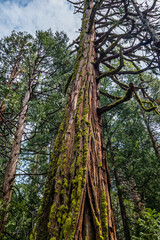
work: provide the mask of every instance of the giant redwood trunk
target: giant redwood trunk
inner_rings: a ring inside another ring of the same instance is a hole
[[[93,6],[93,1],[85,1],[85,8],[82,23],[79,48],[72,78],[72,86],[68,104],[64,116],[63,122],[61,123],[51,159],[48,176],[40,208],[39,209],[37,222],[30,239],[45,240],[49,239],[56,240],[66,240],[70,239],[83,240],[104,240],[108,239],[113,240],[117,240],[116,236],[110,194],[110,179],[105,154],[105,148],[102,134],[101,123],[101,119],[97,114],[97,109],[99,106],[99,84],[96,80],[98,73],[93,64],[97,58],[94,44],[95,38],[95,31],[93,23],[92,31],[88,31],[89,21]]]

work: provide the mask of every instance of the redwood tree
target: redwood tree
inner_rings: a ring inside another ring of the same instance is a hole
[[[153,15],[157,0],[150,6],[147,5],[138,7],[134,1],[120,0],[98,0],[100,1],[88,0],[76,2],[67,1],[75,5],[75,11],[83,14],[80,36],[75,42],[78,46],[78,50],[74,68],[72,75],[68,78],[67,87],[71,82],[71,88],[68,102],[60,128],[57,136],[50,163],[50,167],[42,201],[39,209],[37,222],[30,239],[47,240],[73,239],[94,240],[104,239],[117,240],[116,235],[110,193],[111,186],[108,167],[105,156],[105,149],[101,126],[102,126],[101,115],[105,112],[122,103],[129,101],[133,96],[145,111],[154,111],[159,114],[154,98],[151,98],[143,86],[143,71],[150,71],[159,67],[159,50],[157,49],[160,43],[159,38],[154,29],[154,24],[158,27],[156,20],[152,22],[152,28],[148,19]],[[100,80],[106,77],[110,77],[122,90],[122,97],[117,96],[113,96],[106,92],[101,93],[114,100],[109,104],[100,108]],[[125,76],[123,82],[118,80],[118,76],[124,74],[139,74],[139,85],[135,82],[127,83]],[[142,90],[144,99],[140,99],[139,94]],[[133,68],[128,70],[127,63]]]

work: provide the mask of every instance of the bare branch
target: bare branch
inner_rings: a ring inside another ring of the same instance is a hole
[[[113,75],[117,73],[121,70],[124,65],[122,51],[121,46],[120,49],[120,65],[116,68],[108,72],[103,73],[97,78],[97,82],[98,81],[103,78],[107,76],[109,76]]]
[[[106,92],[104,92],[100,90],[100,94],[101,94],[109,98],[113,99],[117,99],[117,100],[122,98],[118,96],[114,96]]]
[[[43,175],[47,175],[47,173],[26,173],[20,174],[22,173],[18,174],[15,174],[15,176],[32,176],[34,175],[37,176],[35,175],[39,176]]]

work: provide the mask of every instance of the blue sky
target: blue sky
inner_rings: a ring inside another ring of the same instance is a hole
[[[36,30],[46,30],[50,28],[54,31],[65,31],[71,40],[75,38],[77,35],[76,31],[80,28],[80,16],[73,14],[73,10],[67,2],[67,0],[0,0],[0,38],[6,36],[10,34],[12,30],[21,31],[25,31],[30,33],[34,35]]]

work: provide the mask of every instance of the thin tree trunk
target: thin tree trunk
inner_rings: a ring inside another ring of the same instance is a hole
[[[58,135],[56,139],[52,156],[47,180],[41,205],[38,212],[38,220],[30,239],[47,240],[47,239],[58,240],[86,240],[108,240],[116,240],[115,226],[113,216],[110,193],[110,181],[108,167],[106,160],[104,142],[102,135],[101,120],[97,114],[97,107],[99,107],[99,83],[95,81],[98,75],[93,64],[97,57],[94,44],[95,38],[95,30],[93,25],[91,33],[88,33],[89,21],[93,6],[93,1],[85,1],[85,9],[83,17],[79,48],[72,78],[72,87],[69,102],[65,112],[63,121],[59,129]]]
[[[154,150],[157,157],[158,158],[160,158],[160,149],[158,145],[157,141],[150,127],[149,121],[147,119],[143,110],[141,109],[142,114],[143,118],[144,121],[148,131],[149,135],[151,139]]]
[[[1,234],[5,231],[5,227],[8,217],[9,212],[8,211],[9,205],[11,201],[12,194],[14,183],[16,171],[17,164],[20,151],[22,136],[26,119],[26,115],[28,110],[28,104],[30,100],[32,91],[33,84],[35,77],[36,70],[38,65],[38,56],[35,62],[34,67],[32,72],[31,77],[29,80],[28,88],[23,101],[22,108],[21,112],[20,113],[18,122],[13,142],[11,152],[10,159],[7,165],[7,166],[4,179],[2,195],[3,207],[0,218],[0,234]]]
[[[127,185],[129,186],[130,190],[130,192],[131,198],[134,204],[136,212],[137,211],[140,215],[141,213],[145,208],[145,204],[142,202],[140,194],[138,192],[135,180],[132,178],[129,180]]]
[[[126,240],[131,240],[130,230],[129,226],[128,221],[126,210],[126,209],[123,198],[123,192],[120,187],[121,184],[120,183],[119,176],[115,166],[114,167],[114,174],[116,182],[116,184],[118,195],[120,207],[122,220],[123,224],[124,234]],[[111,140],[112,139],[108,138],[108,145],[110,150],[112,162],[114,166],[115,164],[115,159],[112,146]]]
[[[130,189],[130,195],[134,205],[134,215],[133,215],[135,223],[135,235],[138,236],[139,236],[139,227],[138,220],[140,216],[141,218],[142,212],[143,212],[145,208],[145,204],[142,202],[140,194],[138,193],[135,180],[132,177],[128,182],[127,186],[128,185]]]

